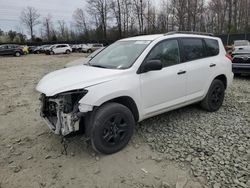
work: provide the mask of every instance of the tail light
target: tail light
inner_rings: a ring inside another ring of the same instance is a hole
[[[231,55],[229,54],[224,55],[229,59],[230,59],[231,62],[233,59]]]

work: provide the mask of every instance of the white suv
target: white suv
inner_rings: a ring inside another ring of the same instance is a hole
[[[103,48],[103,44],[87,44],[89,45],[84,45],[82,48],[82,52],[86,53],[90,53],[94,52],[94,51],[99,49],[102,48]]]
[[[72,48],[67,44],[57,44],[50,47],[50,48],[46,50],[46,54],[52,55],[55,54],[61,54],[65,53],[66,54],[70,54],[72,52]]]
[[[56,134],[66,135],[75,131],[84,132],[85,137],[89,139],[94,149],[100,152],[108,154],[116,152],[125,147],[131,138],[134,129],[135,123],[156,115],[194,103],[200,102],[201,106],[206,110],[212,112],[217,111],[221,106],[223,102],[225,89],[229,86],[233,79],[232,64],[226,53],[222,43],[219,38],[198,34],[167,33],[163,34],[134,37],[120,40],[109,46],[98,54],[85,65],[67,68],[53,72],[45,76],[39,83],[36,89],[42,93],[41,98],[41,115],[52,131]]]

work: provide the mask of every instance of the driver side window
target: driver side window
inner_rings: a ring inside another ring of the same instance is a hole
[[[163,67],[167,67],[173,65],[179,64],[180,62],[180,56],[179,52],[178,41],[174,39],[170,40],[168,40],[161,42],[154,47],[147,58],[147,60],[161,60]]]

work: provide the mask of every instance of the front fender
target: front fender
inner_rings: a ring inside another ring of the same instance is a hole
[[[78,103],[83,104],[91,106],[100,106],[104,103],[113,99],[120,97],[127,96],[133,99],[135,103],[137,106],[139,112],[139,116],[141,116],[140,111],[141,113],[141,106],[140,87],[139,76],[135,74],[134,76],[123,76],[118,79],[96,85],[91,86],[86,88],[88,92]]]

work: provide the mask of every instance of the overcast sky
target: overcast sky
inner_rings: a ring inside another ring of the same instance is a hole
[[[59,20],[64,19],[69,25],[72,20],[72,15],[75,9],[78,8],[84,8],[85,2],[87,0],[0,0],[0,29],[7,31],[12,29],[13,30],[20,30],[21,27],[26,34],[26,30],[20,23],[20,16],[22,9],[28,6],[31,6],[36,8],[41,16],[42,17],[43,17],[49,14],[52,16],[53,20]]]

